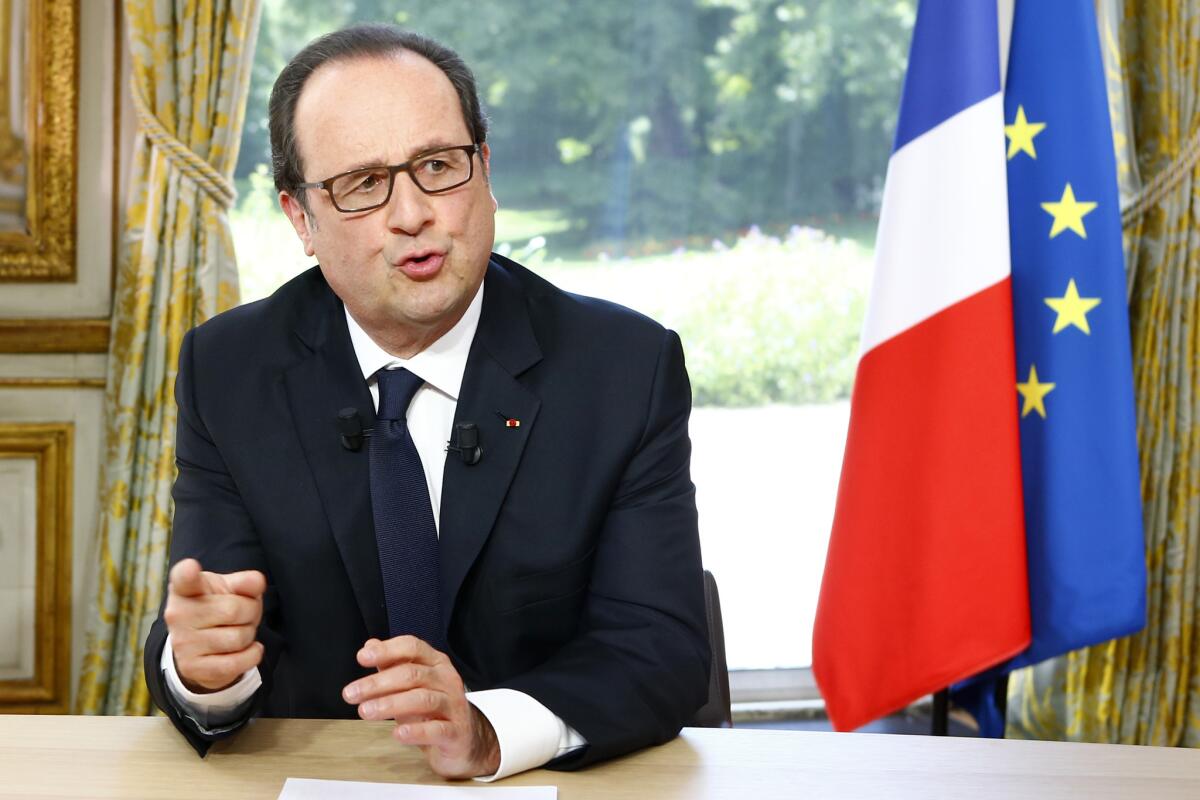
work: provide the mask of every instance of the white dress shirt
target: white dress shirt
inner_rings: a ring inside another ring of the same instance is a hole
[[[428,485],[434,520],[440,529],[440,506],[446,451],[471,344],[475,335],[482,307],[483,291],[482,285],[465,313],[453,328],[427,348],[409,359],[396,358],[379,347],[346,311],[346,318],[353,349],[377,409],[379,391],[375,375],[380,369],[405,368],[426,381],[415,393],[407,412],[407,425],[420,457]],[[467,699],[488,719],[496,733],[501,757],[498,772],[481,780],[493,780],[534,768],[587,743],[583,737],[531,696],[510,688],[467,692]],[[177,702],[202,729],[215,734],[239,720],[262,682],[257,666],[249,670],[232,686],[214,693],[193,693],[184,686],[175,668],[172,645],[168,635],[161,663],[168,687]]]

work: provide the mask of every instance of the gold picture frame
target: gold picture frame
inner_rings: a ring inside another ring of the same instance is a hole
[[[0,174],[15,174],[12,159],[24,153],[24,230],[0,229],[0,282],[73,282],[76,277],[76,175],[78,94],[79,0],[0,0],[0,101],[0,110],[9,108],[8,57],[12,43],[23,43],[25,72],[19,84],[25,93],[24,112],[25,141],[13,141],[7,110],[0,111]],[[9,29],[13,20],[20,22],[25,34]]]
[[[0,459],[20,459],[34,462],[33,490],[36,497],[36,523],[32,531],[17,531],[16,535],[32,538],[35,551],[35,584],[33,588],[33,634],[32,675],[27,678],[0,680],[0,713],[69,713],[69,688],[71,627],[72,501],[74,446],[74,425],[69,422],[0,424]]]

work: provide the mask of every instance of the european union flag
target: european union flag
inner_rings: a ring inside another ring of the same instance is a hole
[[[992,674],[1000,674],[1088,645],[1139,631],[1145,623],[1146,578],[1128,315],[1116,171],[1106,89],[1092,0],[1018,0],[1015,6],[1005,94],[1005,122],[1015,336],[1032,635],[1031,648]],[[984,735],[1002,735],[1003,719],[986,713],[979,715]]]

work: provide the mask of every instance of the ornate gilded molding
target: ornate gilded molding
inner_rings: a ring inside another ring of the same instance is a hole
[[[29,679],[0,680],[0,713],[69,713],[69,697],[71,606],[73,443],[74,426],[69,422],[55,423],[0,423],[0,459],[32,459],[36,465],[36,530],[31,532],[36,538],[36,566],[34,594],[34,633],[35,647],[33,676]]]
[[[78,0],[27,0],[26,25],[26,145],[25,212],[27,231],[0,231],[0,281],[74,281],[76,276],[76,140],[78,84]]]
[[[107,381],[103,378],[53,377],[0,377],[0,389],[73,389],[77,388],[104,389]]]
[[[109,319],[17,319],[13,320],[0,320],[0,353],[10,354],[21,353],[108,353],[110,323]]]

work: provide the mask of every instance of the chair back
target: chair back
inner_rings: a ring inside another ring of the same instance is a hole
[[[710,571],[705,570],[703,577],[707,625],[711,656],[708,699],[689,724],[693,727],[733,728],[729,682],[719,595],[715,579]]]

